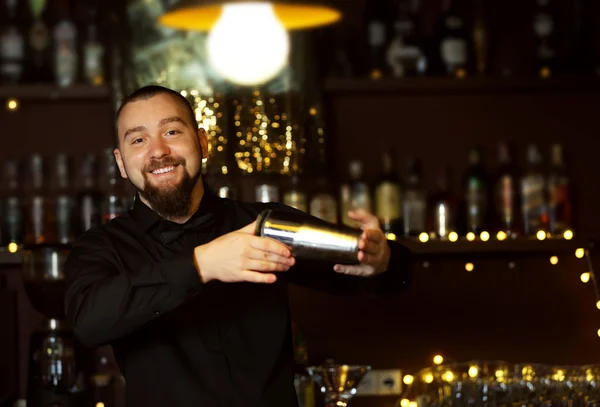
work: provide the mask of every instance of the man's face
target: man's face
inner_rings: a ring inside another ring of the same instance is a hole
[[[169,94],[159,94],[151,98],[129,103],[122,110],[117,123],[117,127],[120,146],[114,152],[122,177],[130,179],[141,195],[160,214],[166,217],[185,216],[190,207],[192,191],[200,178],[202,157],[207,155],[207,143],[206,134],[203,129],[197,130],[194,124],[190,122],[189,112],[184,105]]]

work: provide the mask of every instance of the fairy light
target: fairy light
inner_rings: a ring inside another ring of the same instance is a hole
[[[475,233],[471,232],[468,232],[466,236],[467,240],[470,241],[474,241],[476,237]]]
[[[410,400],[408,399],[402,399],[400,402],[400,406],[403,407],[409,407],[410,403]]]
[[[423,232],[419,234],[419,241],[423,242],[424,243],[428,241],[429,239],[429,235],[427,233]]]
[[[17,252],[18,248],[18,245],[16,243],[12,242],[8,244],[8,251],[13,254]]]
[[[457,233],[453,231],[448,234],[448,240],[451,242],[456,242],[458,239],[458,235]]]
[[[407,385],[411,385],[414,381],[414,377],[411,375],[405,375],[403,378],[403,383]]]
[[[563,238],[566,240],[570,240],[574,237],[574,233],[570,230],[565,230],[563,234]]]
[[[575,256],[580,259],[584,257],[585,253],[585,250],[582,248],[577,248],[575,252]]]
[[[542,230],[539,230],[536,234],[537,239],[541,241],[545,239],[547,236],[546,232]]]
[[[442,364],[444,360],[443,356],[438,354],[433,357],[433,363],[437,365],[438,365]]]
[[[423,381],[428,384],[432,383],[434,381],[434,377],[432,373],[428,372],[429,373],[425,373],[422,378]]]
[[[559,260],[557,256],[551,256],[550,258],[550,262],[552,265],[556,265],[557,264]]]
[[[465,264],[465,270],[468,272],[472,272],[474,270],[474,266],[472,262],[471,264],[470,262]]]
[[[468,372],[469,377],[471,378],[475,378],[478,376],[479,372],[479,370],[477,366],[470,366]]]
[[[17,99],[16,99],[13,98],[8,100],[6,105],[8,110],[11,111],[15,111],[19,108],[19,104]]]
[[[506,239],[507,237],[507,236],[506,232],[502,231],[499,231],[496,236],[497,240],[502,241]]]
[[[483,241],[488,241],[490,239],[490,235],[489,232],[485,231],[482,231],[480,235],[480,239]]]
[[[589,272],[585,272],[580,275],[580,278],[583,283],[587,283],[589,282],[591,277]]]
[[[397,240],[397,236],[394,233],[390,232],[391,233],[387,233],[386,236],[387,239],[393,241]]]

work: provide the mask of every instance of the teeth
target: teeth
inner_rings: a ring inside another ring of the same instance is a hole
[[[175,168],[174,166],[170,166],[170,167],[163,168],[152,171],[153,174],[162,174],[173,171]]]

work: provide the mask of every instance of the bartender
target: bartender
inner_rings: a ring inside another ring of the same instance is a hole
[[[91,229],[76,241],[65,265],[67,284],[65,299],[66,314],[79,341],[88,346],[111,345],[118,365],[126,381],[126,401],[129,406],[160,407],[264,406],[269,407],[297,406],[293,377],[293,352],[287,283],[297,284],[334,294],[396,295],[411,283],[411,252],[400,244],[386,239],[375,216],[363,210],[350,212],[349,216],[362,225],[357,264],[347,265],[295,260],[287,246],[273,239],[254,236],[255,220],[265,208],[293,212],[297,210],[278,203],[249,203],[216,197],[205,189],[201,175],[201,164],[209,149],[205,129],[198,128],[193,109],[185,98],[175,91],[157,85],[138,89],[124,101],[117,116],[118,145],[114,153],[122,177],[130,180],[137,190],[133,209],[103,226]]]

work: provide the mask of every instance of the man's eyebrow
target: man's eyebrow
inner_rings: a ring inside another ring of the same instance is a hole
[[[124,138],[124,140],[130,135],[134,133],[139,132],[147,131],[147,129],[143,126],[139,126],[128,129],[125,133]]]
[[[161,120],[158,122],[158,126],[162,126],[169,123],[175,122],[179,122],[186,126],[188,125],[180,118],[176,116],[174,116],[172,117],[166,118]]]

